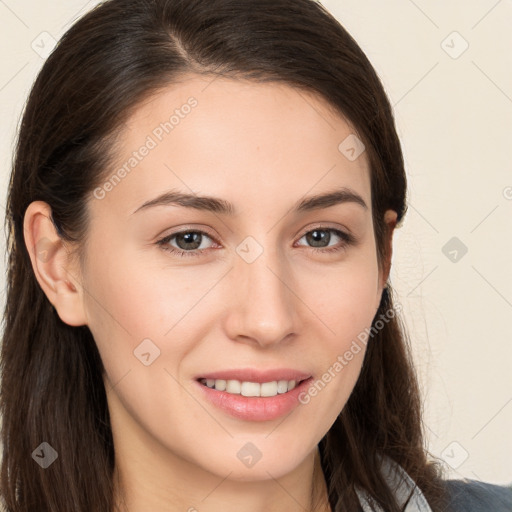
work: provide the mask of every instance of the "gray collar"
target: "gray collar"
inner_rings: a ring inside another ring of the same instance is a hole
[[[383,457],[381,470],[390,487],[394,492],[401,507],[405,504],[412,490],[413,493],[409,502],[403,512],[432,512],[432,511],[425,497],[419,488],[403,468],[389,457]],[[384,512],[381,508],[364,489],[356,488],[356,492],[364,512]]]

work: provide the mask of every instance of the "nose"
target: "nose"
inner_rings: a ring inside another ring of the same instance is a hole
[[[231,298],[226,301],[227,307],[227,315],[225,328],[230,339],[242,342],[268,347],[290,340],[297,334],[298,324],[298,297],[294,291],[294,284],[292,275],[283,259],[277,254],[265,249],[254,261],[248,262],[242,257],[236,257],[233,270],[229,273],[229,282],[225,284],[228,293]]]

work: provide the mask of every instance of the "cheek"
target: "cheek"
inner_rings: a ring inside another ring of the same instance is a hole
[[[378,281],[379,276],[375,248],[369,244],[368,248],[354,252],[351,256],[335,267],[328,268],[324,273],[310,276],[309,282],[305,282],[303,290],[307,297],[308,304],[326,328],[325,344],[329,352],[342,350],[348,341],[355,337],[370,324],[377,310],[380,300]]]
[[[125,337],[131,338],[133,342],[142,337],[162,339],[186,313],[203,293],[194,283],[194,273],[178,267],[166,268],[164,259],[155,257],[157,249],[152,249],[135,251],[130,246],[119,241],[111,241],[109,245],[104,245],[98,252],[115,254],[115,257],[108,255],[100,266],[96,264],[89,269],[85,285],[88,291],[85,298],[91,321],[103,329],[107,327],[118,331]]]
[[[375,315],[380,297],[378,290],[378,270],[376,257],[370,249],[367,253],[359,252],[357,257],[337,269],[318,279],[314,293],[308,295],[308,303],[321,322],[316,322],[323,335],[314,337],[318,343],[317,347],[313,350],[320,370],[311,386],[300,398],[301,404],[315,413],[304,415],[309,428],[326,431],[334,421],[346,403],[358,379],[366,350],[366,344],[373,319]]]
[[[172,337],[172,329],[177,320],[183,316],[184,302],[176,299],[176,290],[165,287],[162,281],[149,274],[133,255],[125,255],[115,260],[105,261],[104,265],[96,266],[88,276],[85,287],[88,291],[85,300],[89,328],[96,342],[108,376],[112,382],[116,382],[125,375],[127,371],[138,371],[146,367],[145,363],[151,361],[151,366],[159,364],[166,349],[164,342]],[[172,346],[177,353],[183,348],[179,342]]]

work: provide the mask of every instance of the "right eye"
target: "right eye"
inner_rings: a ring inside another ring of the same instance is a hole
[[[205,249],[204,247],[200,249],[203,237],[211,238],[206,232],[198,230],[186,230],[182,231],[179,231],[166,236],[155,243],[161,247],[166,251],[179,256],[197,256],[202,254]],[[175,239],[179,244],[183,244],[187,249],[175,248],[168,243]],[[187,245],[191,245],[193,247],[186,247]]]

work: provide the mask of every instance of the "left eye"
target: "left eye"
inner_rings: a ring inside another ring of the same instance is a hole
[[[329,242],[331,241],[331,233],[334,233],[337,237],[341,239],[346,243],[350,242],[350,238],[347,234],[336,229],[330,228],[317,228],[307,232],[301,238],[306,238],[308,242],[311,242],[315,244],[319,243],[321,244],[326,241]],[[318,251],[318,247],[321,249],[326,248],[327,246],[314,246],[313,249]],[[331,248],[327,249],[327,253],[334,250],[339,250],[339,247],[336,248]],[[324,236],[325,232],[328,234]]]
[[[203,237],[211,239],[213,238],[203,231],[197,230],[188,230],[171,234],[157,241],[157,245],[162,246],[163,249],[171,253],[181,256],[199,256],[206,248],[201,246]],[[311,247],[312,251],[322,253],[339,251],[354,242],[354,238],[349,234],[333,228],[327,228],[319,227],[305,233],[299,240],[306,238],[308,243],[321,244]],[[339,246],[322,246],[324,242],[330,243],[331,239],[332,233],[343,241]],[[178,246],[177,248],[170,245],[171,240],[175,240]]]

